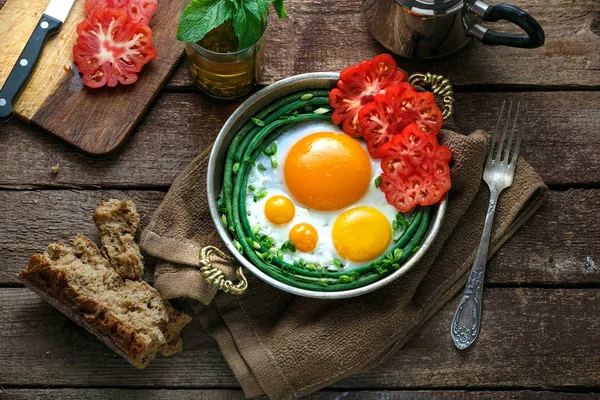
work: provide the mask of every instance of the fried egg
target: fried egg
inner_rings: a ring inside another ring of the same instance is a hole
[[[326,267],[334,267],[336,258],[348,269],[367,263],[378,258],[392,247],[392,224],[398,211],[387,203],[384,195],[375,185],[375,180],[381,173],[380,160],[371,159],[364,142],[351,138],[335,125],[324,123],[306,122],[293,125],[274,141],[278,152],[273,156],[260,154],[249,174],[246,202],[248,220],[253,229],[274,239],[277,249],[289,240],[295,245],[297,252],[284,251],[283,261],[290,263],[301,257],[307,264]]]

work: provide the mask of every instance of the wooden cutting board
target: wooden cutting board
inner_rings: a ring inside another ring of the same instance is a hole
[[[35,124],[86,152],[94,154],[104,154],[115,150],[133,130],[168,77],[183,55],[183,45],[176,40],[176,32],[182,0],[159,0],[159,6],[150,24],[153,31],[153,43],[159,52],[158,57],[145,66],[135,84],[110,88],[91,89],[84,86],[73,62],[72,49],[77,37],[76,26],[86,17],[83,8],[84,0],[76,0],[74,6],[61,30],[47,42],[42,55],[31,79],[14,106],[15,112],[21,119]],[[2,86],[35,27],[50,0],[7,0],[0,12],[0,87]]]

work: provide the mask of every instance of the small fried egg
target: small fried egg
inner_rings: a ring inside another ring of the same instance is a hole
[[[284,251],[283,261],[292,263],[301,257],[309,265],[333,267],[336,257],[348,269],[367,263],[379,257],[392,247],[392,223],[397,213],[396,209],[388,204],[383,193],[375,186],[374,181],[381,173],[380,160],[371,159],[364,142],[351,138],[335,125],[324,123],[306,122],[293,125],[274,141],[278,150],[274,156],[260,155],[249,175],[246,202],[249,225],[275,240],[274,246],[279,248],[288,240],[295,244],[296,252]]]

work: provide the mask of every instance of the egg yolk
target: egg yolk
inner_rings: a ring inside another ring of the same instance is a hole
[[[290,150],[285,160],[284,171],[285,182],[292,196],[300,203],[312,209],[323,211],[336,210],[351,205],[362,197],[367,190],[371,182],[371,165],[369,157],[358,141],[344,134],[329,132],[318,132],[305,137],[296,143]]]
[[[379,211],[373,208],[361,206],[353,208],[341,214],[335,222],[332,231],[332,240],[335,248],[340,257],[346,260],[357,262],[363,262],[372,260],[384,253],[390,243],[392,235],[392,231],[389,220]]]
[[[295,246],[298,251],[305,252],[309,252],[315,249],[318,241],[318,235],[316,229],[311,225],[307,223],[302,223],[294,226],[290,231],[289,235],[289,239]]]
[[[266,216],[268,220],[274,224],[284,224],[292,220],[295,214],[295,207],[291,200],[283,196],[273,196],[266,201],[264,210]]]

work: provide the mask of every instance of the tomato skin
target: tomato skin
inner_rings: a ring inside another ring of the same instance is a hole
[[[137,73],[141,71],[144,65],[156,57],[158,53],[157,49],[152,47],[152,31],[147,25],[140,22],[134,24],[130,22],[127,13],[121,9],[109,8],[107,9],[95,9],[91,17],[80,23],[77,27],[78,38],[73,50],[74,59],[78,66],[84,84],[89,87],[96,88],[106,85],[112,87],[116,86],[119,82],[125,85],[135,83],[138,78]],[[99,37],[103,38],[102,42]]]
[[[363,130],[358,121],[358,114],[362,107],[371,102],[376,95],[382,93],[388,86],[406,81],[406,74],[402,71],[397,69],[397,65],[394,59],[388,54],[381,54],[370,60],[366,60],[345,69],[340,73],[340,78],[337,83],[337,87],[330,92],[329,97],[330,104],[334,109],[331,120],[336,124],[341,124],[344,131],[349,135],[356,138],[362,136]]]
[[[118,8],[126,10],[132,23],[142,22],[148,25],[158,6],[157,0],[85,0],[84,7],[86,13],[90,18],[96,8],[100,8],[104,9],[109,8]]]
[[[401,212],[408,212],[417,205],[426,206],[439,202],[442,197],[451,187],[450,170],[449,165],[452,155],[451,150],[438,144],[436,135],[426,134],[416,123],[412,123],[380,148],[380,154],[382,158],[381,167],[383,172],[380,188],[384,193],[389,204],[393,205]]]

